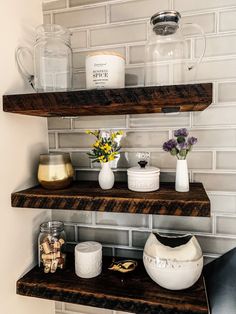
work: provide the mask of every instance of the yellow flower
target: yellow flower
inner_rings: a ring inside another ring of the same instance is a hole
[[[108,161],[111,161],[115,159],[115,156],[114,155],[110,155],[109,157],[108,155]]]
[[[91,134],[91,131],[90,130],[86,130],[85,133],[87,134]]]
[[[112,147],[107,143],[101,148],[103,149],[105,153],[109,153],[111,151]]]
[[[100,144],[100,141],[98,139],[93,145],[93,147],[98,148]]]
[[[114,140],[117,136],[122,135],[123,135],[124,132],[120,130],[111,134],[111,139]]]
[[[121,130],[120,129],[117,133],[117,135],[123,135],[125,133]]]
[[[99,156],[98,158],[100,162],[106,162],[106,160],[105,156],[101,155],[103,156]]]

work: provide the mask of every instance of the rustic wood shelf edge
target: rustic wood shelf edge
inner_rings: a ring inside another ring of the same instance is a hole
[[[122,183],[116,182],[114,188],[110,190],[102,190],[99,186],[97,182],[91,181],[75,181],[70,188],[62,190],[50,191],[38,186],[18,192],[12,193],[11,198],[12,206],[15,207],[52,209],[81,210],[92,211],[115,212],[129,213],[150,214],[186,216],[195,216],[210,217],[210,201],[201,183],[191,183],[189,192],[183,193],[175,192],[174,183],[162,183],[158,191],[146,193],[134,192],[127,189],[127,183]]]
[[[165,86],[142,87],[104,90],[90,90],[59,92],[35,93],[30,94],[8,95],[3,95],[3,110],[7,112],[37,116],[50,117],[75,116],[108,115],[135,114],[180,112],[193,111],[201,111],[207,108],[212,102],[212,83],[204,83],[200,84],[192,84]]]
[[[37,266],[30,271],[17,282],[17,294],[29,297],[35,297],[52,300],[103,308],[140,314],[152,314],[156,313],[163,314],[208,314],[208,309],[206,293],[203,277],[201,276],[197,283],[192,287],[188,289],[180,291],[171,291],[160,287],[150,279],[145,270],[142,261],[139,261],[139,265],[134,272],[124,275],[107,270],[108,265],[111,263],[111,257],[103,257],[103,269],[102,274],[97,277],[89,279],[78,278],[74,271],[74,259],[70,258],[66,269],[62,271],[58,271],[54,274],[44,274],[43,270]]]

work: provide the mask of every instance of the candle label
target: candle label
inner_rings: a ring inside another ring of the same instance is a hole
[[[124,69],[125,63],[123,58],[119,56],[115,55],[102,55],[94,55],[86,57],[86,85],[87,89],[95,89],[124,88],[125,80],[125,73]]]

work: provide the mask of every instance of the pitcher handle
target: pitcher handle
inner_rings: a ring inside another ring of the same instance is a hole
[[[190,65],[188,65],[188,70],[192,70],[194,68],[199,64],[200,64],[205,54],[206,46],[206,38],[205,33],[203,29],[200,25],[193,23],[184,23],[186,24],[182,24],[182,28],[189,27],[191,27],[197,29],[201,34],[203,42],[203,47],[202,52],[199,57],[195,62]]]
[[[27,47],[18,47],[16,50],[15,54],[17,65],[23,77],[26,78],[29,83],[34,90],[35,90],[34,83],[34,76],[33,74],[28,72],[27,70],[23,65],[21,61],[21,55],[24,51],[31,56],[31,57],[33,61],[33,55],[31,50]]]

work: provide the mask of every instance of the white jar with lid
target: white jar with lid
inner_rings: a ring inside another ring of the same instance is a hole
[[[147,162],[145,161],[141,161],[137,164],[141,165],[136,167],[132,167],[127,170],[128,176],[128,188],[133,191],[142,192],[150,192],[155,191],[159,189],[160,175],[160,169],[156,167],[146,166]]]
[[[124,88],[125,84],[125,61],[124,57],[120,54],[114,51],[101,51],[95,52],[89,54],[86,58],[86,89],[107,89],[120,88]]]

